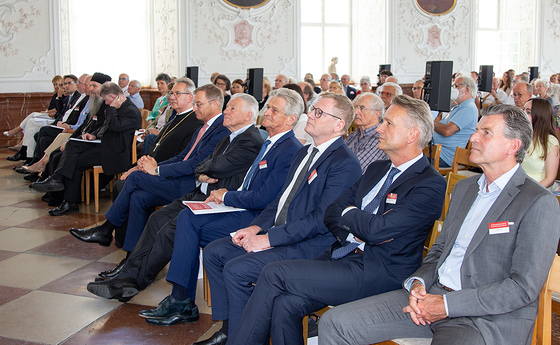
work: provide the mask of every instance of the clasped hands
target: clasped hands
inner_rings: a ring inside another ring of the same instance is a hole
[[[411,287],[409,297],[409,305],[403,308],[403,313],[409,313],[412,320],[416,325],[423,325],[430,324],[433,322],[441,320],[447,317],[443,296],[439,295],[433,295],[427,293],[423,284],[416,280]]]
[[[257,235],[262,229],[256,225],[252,225],[242,229],[237,230],[232,238],[232,242],[237,245],[244,248],[248,253],[255,251],[263,250],[270,248],[270,243],[268,238],[268,234]]]

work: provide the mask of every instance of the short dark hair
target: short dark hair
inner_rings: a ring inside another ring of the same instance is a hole
[[[158,81],[165,81],[167,85],[168,84],[171,82],[171,78],[168,74],[164,73],[161,73],[157,75],[155,80]]]
[[[222,74],[221,74],[217,76],[214,81],[214,85],[216,85],[217,80],[221,79],[222,80],[223,80],[226,85],[226,90],[230,90],[231,86],[231,83],[228,77]]]
[[[78,80],[78,79],[75,75],[71,74],[67,74],[69,75],[65,75],[63,76],[63,80],[64,80],[68,78],[73,80],[73,82],[77,82]]]
[[[195,95],[199,92],[205,92],[205,96],[207,100],[211,102],[212,101],[218,100],[220,109],[222,109],[224,101],[224,97],[221,89],[220,89],[216,86],[213,84],[206,84],[202,86],[201,86],[194,90],[193,94]]]
[[[379,75],[393,76],[392,72],[390,70],[384,69],[385,70],[381,70],[379,73]]]

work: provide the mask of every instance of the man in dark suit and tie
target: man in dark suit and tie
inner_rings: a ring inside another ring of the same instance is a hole
[[[402,283],[404,288],[337,307],[325,314],[319,325],[319,344],[338,344],[376,343],[389,339],[410,337],[433,338],[432,344],[530,344],[538,306],[539,293],[546,279],[558,244],[560,217],[556,197],[527,176],[520,164],[532,140],[531,123],[523,110],[510,105],[491,105],[481,111],[482,118],[470,139],[472,146],[470,161],[482,168],[484,175],[460,180],[454,189],[449,211],[440,235],[426,256],[421,267]]]
[[[403,280],[420,266],[426,237],[434,222],[441,214],[446,185],[444,180],[423,155],[422,150],[432,137],[433,123],[428,106],[423,102],[407,96],[396,97],[377,130],[379,134],[379,147],[388,155],[390,160],[376,161],[371,164],[361,179],[329,206],[325,212],[324,223],[338,240],[330,249],[314,260],[295,260],[271,263],[266,266],[228,344],[260,344],[270,337],[273,344],[303,344],[302,331],[302,318],[306,315],[329,305],[336,305],[399,288]]]
[[[110,105],[106,110],[106,120],[96,135],[87,133],[81,138],[87,142],[72,141],[67,143],[57,168],[53,175],[41,182],[37,182],[32,185],[34,189],[43,192],[54,192],[64,190],[64,201],[56,208],[48,211],[50,215],[57,216],[79,212],[77,204],[80,200],[80,186],[83,171],[96,165],[102,165],[106,177],[125,171],[131,166],[131,146],[135,130],[141,127],[141,117],[140,112],[136,106],[124,96],[122,90],[116,83],[107,82],[101,88],[100,93],[106,104]]]
[[[356,97],[357,89],[349,85],[350,80],[350,76],[346,74],[341,77],[341,81],[345,95],[351,100],[352,100]]]
[[[184,208],[176,216],[176,226],[164,226],[159,229],[154,227],[145,232],[129,259],[127,264],[116,278],[110,280],[88,284],[88,291],[102,297],[122,299],[123,295],[129,298],[148,285],[171,258],[171,264],[167,279],[173,284],[173,293],[160,303],[158,309],[141,312],[141,316],[148,318],[149,323],[161,325],[169,325],[181,322],[190,322],[198,320],[198,308],[194,305],[199,264],[199,247],[204,247],[213,240],[227,236],[239,226],[248,226],[265,207],[276,198],[287,176],[292,156],[302,145],[295,137],[292,129],[304,109],[303,100],[295,91],[282,88],[271,92],[263,122],[266,127],[270,137],[263,145],[260,152],[247,173],[241,186],[236,190],[228,190],[224,188],[212,191],[206,202],[223,203],[227,206],[243,208],[247,211],[200,215],[195,215],[188,208]]]
[[[354,153],[345,145],[342,136],[346,132],[353,119],[352,103],[344,96],[326,92],[321,95],[308,114],[309,118],[305,130],[313,139],[313,144],[305,146],[295,154],[285,183],[279,195],[248,227],[238,230],[232,238],[224,238],[210,243],[204,250],[204,264],[210,284],[213,320],[223,320],[222,329],[214,334],[211,338],[198,344],[223,344],[227,341],[228,327],[234,329],[244,307],[252,292],[262,269],[267,263],[282,260],[303,258],[308,259],[314,258],[330,246],[335,240],[322,221],[326,207],[352,185],[361,175],[360,165]]]
[[[79,229],[71,229],[70,233],[80,240],[108,245],[111,243],[113,230],[121,225],[129,218],[126,233],[123,249],[129,252],[133,250],[145,226],[150,214],[150,208],[167,204],[183,195],[195,189],[195,168],[214,151],[218,142],[231,133],[229,129],[223,126],[223,117],[221,113],[223,98],[221,91],[215,86],[210,84],[202,86],[195,90],[194,83],[189,80],[179,80],[174,87],[170,98],[172,103],[180,102],[182,110],[186,111],[193,106],[193,92],[194,96],[195,113],[189,112],[183,120],[188,121],[190,116],[204,122],[204,126],[194,133],[189,144],[179,155],[158,164],[153,157],[145,156],[140,159],[137,166],[123,175],[122,179],[126,179],[125,185],[106,214],[107,221],[100,226],[85,230]],[[134,217],[128,217],[134,211]]]

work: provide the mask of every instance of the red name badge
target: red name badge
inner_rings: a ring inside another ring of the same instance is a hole
[[[310,184],[317,176],[317,172],[315,168],[311,173],[308,178],[308,184]]]
[[[391,204],[396,204],[397,198],[397,194],[393,193],[389,193],[387,196],[386,203]]]
[[[496,234],[509,233],[509,225],[508,221],[503,221],[499,222],[489,223],[489,234],[491,235]]]
[[[267,168],[267,161],[265,160],[261,161],[259,163],[259,169],[263,169]]]

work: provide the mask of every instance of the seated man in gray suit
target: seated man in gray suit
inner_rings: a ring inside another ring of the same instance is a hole
[[[441,234],[425,258],[421,267],[403,283],[403,289],[367,298],[339,306],[327,312],[319,324],[319,344],[371,344],[395,338],[433,337],[432,344],[530,344],[537,311],[539,293],[548,274],[560,235],[558,205],[556,198],[528,176],[520,166],[532,138],[531,124],[526,114],[520,109],[510,105],[491,105],[482,110],[483,116],[470,140],[472,144],[470,160],[482,168],[484,175],[461,180],[455,187],[450,207]]]

